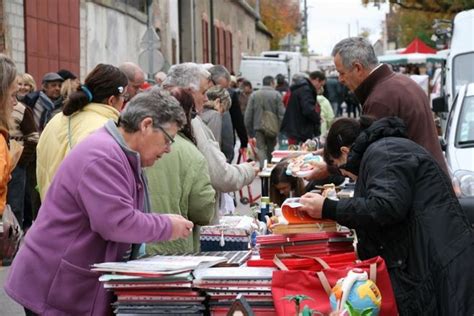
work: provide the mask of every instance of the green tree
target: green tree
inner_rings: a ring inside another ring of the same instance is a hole
[[[420,1],[410,0],[389,0],[390,6],[390,12],[387,16],[386,22],[387,24],[387,36],[389,42],[395,42],[397,47],[405,47],[416,37],[418,37],[430,46],[435,47],[435,43],[430,39],[434,33],[433,25],[434,19],[439,19],[452,20],[457,12],[474,7],[474,0],[424,0]],[[386,2],[386,0],[362,0],[363,4]]]
[[[406,10],[449,14],[454,14],[464,10],[466,10],[474,8],[474,0],[388,0],[391,5],[394,5]],[[362,3],[365,4],[374,3],[374,4],[387,2],[387,0],[366,0],[362,0]]]
[[[435,43],[431,41],[431,36],[433,35],[434,31],[432,26],[435,19],[447,19],[451,20],[454,14],[446,13],[419,12],[405,9],[400,9],[398,18],[400,27],[397,36],[399,42],[402,47],[407,45],[416,37],[418,37],[430,46],[435,47]]]

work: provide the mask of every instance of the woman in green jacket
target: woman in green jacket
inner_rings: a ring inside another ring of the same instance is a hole
[[[214,216],[215,192],[211,185],[207,162],[196,146],[196,142],[191,127],[191,118],[194,107],[193,95],[182,88],[174,87],[170,92],[180,103],[184,110],[187,118],[187,124],[176,136],[170,152],[159,160],[151,167],[146,170],[149,183],[149,193],[151,201],[152,211],[159,213],[172,213],[181,215],[194,223],[193,234],[187,238],[173,241],[147,244],[146,249],[147,254],[178,254],[198,252],[200,248],[199,226],[208,225]]]

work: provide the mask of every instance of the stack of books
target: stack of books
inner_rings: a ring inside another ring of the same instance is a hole
[[[353,237],[349,236],[347,232],[322,232],[318,233],[305,233],[289,235],[265,235],[257,236],[257,245],[259,248],[260,257],[263,259],[273,259],[275,255],[285,254],[290,255],[308,256],[315,257],[326,255],[354,252],[353,241],[354,241]]]
[[[114,305],[115,313],[119,315],[132,314],[144,314],[165,315],[169,314],[190,315],[203,315],[206,309],[203,303],[205,297],[200,290],[194,288],[192,282],[193,278],[191,272],[199,267],[206,268],[229,260],[225,257],[201,256],[159,256],[125,262],[110,262],[94,264],[91,270],[103,273],[99,280],[103,283],[105,288],[113,291],[117,297],[117,301]]]
[[[223,267],[221,268],[216,268],[198,269],[193,272],[195,279],[193,282],[194,287],[198,288],[206,292],[209,297],[209,308],[210,314],[214,316],[227,315],[237,296],[242,295],[250,306],[254,314],[263,316],[276,314],[273,303],[271,289],[271,281],[274,268],[246,267]]]
[[[205,298],[200,292],[192,288],[192,277],[189,272],[175,275],[155,277],[149,276],[134,276],[111,274],[101,276],[99,280],[104,283],[104,287],[114,292],[118,299],[114,304],[114,313],[118,315],[133,314],[148,314],[161,315],[170,314],[203,315],[205,307],[202,303]]]

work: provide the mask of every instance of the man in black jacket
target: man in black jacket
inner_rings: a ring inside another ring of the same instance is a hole
[[[319,83],[318,78],[312,73],[309,79],[303,74],[296,74],[293,78],[293,83],[290,89],[290,96],[288,105],[282,123],[281,130],[288,138],[288,142],[290,145],[302,142],[320,135],[320,107],[316,100],[317,96],[317,92],[316,88]]]
[[[300,208],[315,218],[331,219],[356,231],[358,241],[357,246],[359,258],[365,260],[379,255],[385,260],[396,299],[400,315],[474,315],[474,232],[452,189],[451,181],[431,154],[421,146],[408,139],[406,126],[400,118],[394,117],[383,118],[371,124],[368,117],[364,116],[359,120],[342,118],[334,122],[328,134],[324,155],[326,162],[339,168],[342,173],[357,181],[353,198],[336,201],[325,198],[318,194],[308,193],[301,197],[300,201],[304,206]]]

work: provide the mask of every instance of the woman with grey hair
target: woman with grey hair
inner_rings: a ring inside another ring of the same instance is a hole
[[[98,315],[111,315],[112,295],[99,283],[97,273],[89,271],[93,263],[126,260],[135,257],[140,243],[189,237],[193,224],[179,215],[150,213],[147,186],[141,167],[150,166],[165,153],[169,152],[175,135],[185,120],[183,111],[176,100],[163,90],[160,94],[143,92],[132,99],[120,117],[118,126],[111,120],[79,144],[64,160],[54,178],[35,222],[29,231],[9,272],[5,287],[7,293],[31,312],[39,314]]]
[[[176,86],[190,89],[193,95],[195,102],[196,112],[201,113],[204,104],[207,100],[205,93],[209,87],[210,73],[200,65],[188,62],[190,63],[185,63],[174,65],[170,68],[166,78],[162,86],[167,89]]]
[[[200,116],[204,122],[214,134],[215,138],[219,143],[222,149],[222,141],[221,136],[223,119],[222,117],[225,112],[230,108],[231,101],[230,96],[226,89],[222,88],[222,87],[218,85],[208,89],[206,93],[208,100],[204,105],[204,108]]]
[[[209,73],[200,65],[192,63],[185,63],[171,67],[168,74],[167,80],[164,84],[169,88],[175,86],[191,89],[195,103],[196,110],[198,115],[192,119],[191,123],[197,146],[206,159],[209,167],[209,172],[212,186],[217,191],[216,204],[216,212],[219,208],[220,197],[222,192],[233,192],[238,190],[251,183],[258,173],[258,169],[253,163],[231,164],[227,162],[225,155],[221,152],[220,147],[213,134],[200,117],[204,104],[203,100],[207,100],[206,94],[209,84]],[[213,220],[214,224],[218,219],[217,215]],[[196,83],[200,84],[196,89]]]

